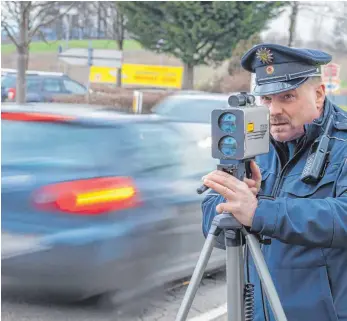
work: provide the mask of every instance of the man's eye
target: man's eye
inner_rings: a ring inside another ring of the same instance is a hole
[[[263,96],[260,98],[265,101],[271,101],[271,97]]]
[[[295,96],[291,94],[287,94],[283,97],[287,100],[291,99]]]

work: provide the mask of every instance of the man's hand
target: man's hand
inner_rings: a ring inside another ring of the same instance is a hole
[[[257,164],[252,159],[251,164],[251,172],[252,174],[251,179],[247,178],[244,178],[244,181],[250,189],[255,196],[258,194],[261,186],[261,182],[262,178],[260,170]],[[217,172],[218,171],[214,171],[202,177],[202,181],[209,175]]]
[[[256,196],[259,192],[261,185],[262,178],[260,170],[258,166],[255,161],[252,160],[250,165],[252,174],[251,179],[245,178],[244,177],[244,182],[246,183],[253,193]]]
[[[228,202],[219,204],[216,208],[217,213],[227,212],[232,213],[240,223],[246,226],[251,226],[252,224],[254,214],[258,204],[256,196],[260,188],[261,180],[261,176],[260,171],[256,163],[252,161],[251,165],[252,175],[252,179],[247,179],[243,182],[232,176],[222,171],[216,170],[203,177],[203,183],[210,188],[214,190],[225,198]]]

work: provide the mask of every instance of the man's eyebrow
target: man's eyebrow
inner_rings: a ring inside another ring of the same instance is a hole
[[[286,91],[278,94],[278,95],[283,94],[290,94],[297,93],[297,89],[291,89],[293,90]]]
[[[297,89],[293,89],[291,90],[290,90],[283,92],[275,94],[268,95],[264,95],[260,96],[261,99],[268,98],[272,98],[272,96],[278,96],[276,97],[283,95],[293,94],[297,94]]]
[[[297,90],[295,89],[291,89],[293,90],[290,90],[273,95],[276,96],[281,96],[291,94],[297,94]]]

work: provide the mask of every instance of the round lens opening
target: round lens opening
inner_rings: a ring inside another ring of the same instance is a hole
[[[230,113],[224,113],[219,119],[219,126],[222,131],[226,133],[234,133],[236,130],[236,118],[234,114]]]
[[[219,148],[220,150],[225,156],[230,157],[235,155],[237,150],[237,144],[236,140],[232,137],[228,136],[226,136],[222,138],[219,143]]]

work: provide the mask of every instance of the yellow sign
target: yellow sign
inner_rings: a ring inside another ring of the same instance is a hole
[[[122,64],[122,84],[127,85],[136,85],[152,87],[178,88],[178,89],[182,88],[182,83],[183,67],[161,66],[133,64]],[[116,83],[117,77],[117,68],[107,67],[91,66],[89,78],[91,83]]]
[[[248,123],[247,126],[247,132],[253,132],[254,130],[254,123]]]

